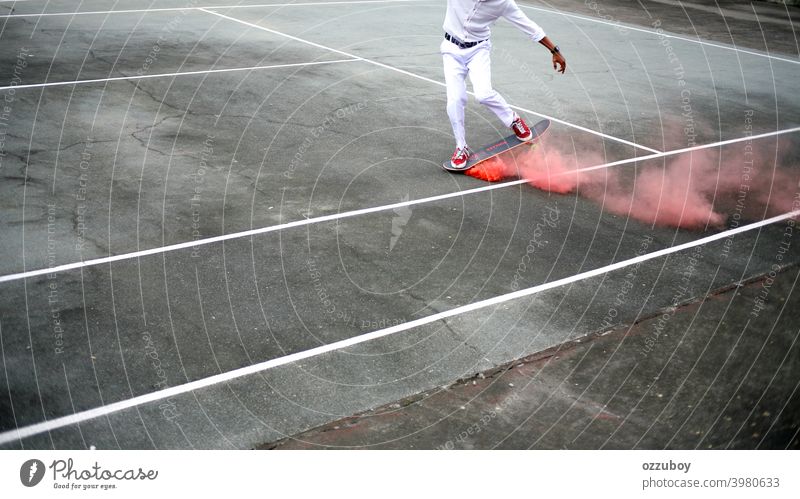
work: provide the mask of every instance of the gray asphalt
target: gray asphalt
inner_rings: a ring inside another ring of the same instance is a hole
[[[0,186],[0,276],[146,249],[485,186],[483,181],[442,172],[438,164],[452,152],[438,49],[444,5],[439,1],[212,9],[219,13],[268,28],[267,32],[200,10],[0,18],[2,86],[303,63],[309,65],[1,90],[8,110]],[[586,196],[549,193],[521,185],[183,249],[0,283],[0,341],[3,361],[0,430],[9,431],[378,330],[718,233],[722,229],[689,230],[659,227],[608,212]],[[777,224],[642,263],[632,282],[625,268],[352,347],[4,444],[8,448],[250,448],[422,392],[615,325],[625,324],[800,261],[797,243],[780,253],[787,225]],[[800,122],[795,82],[800,60],[785,38],[792,28],[773,21],[766,47],[744,12],[731,19],[737,51],[720,35],[722,20],[695,8],[713,46],[539,10],[542,4],[527,4],[528,13],[550,33],[568,56],[568,75],[553,74],[546,51],[531,47],[514,28],[501,23],[493,30],[495,85],[512,104],[658,151],[691,146],[684,128],[691,123],[696,144],[789,128]],[[650,152],[556,122],[544,147],[573,144],[610,162]],[[668,32],[687,36],[684,10],[648,2],[649,12],[621,9],[617,20],[651,30],[654,16]],[[471,100],[468,137],[475,145],[505,134],[495,119]],[[15,4],[13,14],[74,12],[72,3],[34,1]],[[758,142],[776,158],[799,156],[791,134]],[[218,6],[226,2],[157,2],[151,8]],[[722,162],[743,162],[743,144],[723,149]],[[617,167],[622,179],[630,181],[636,168],[664,165],[657,161]],[[350,54],[405,70],[421,79],[361,60],[337,62]],[[764,211],[749,205],[743,224],[763,219]],[[108,2],[81,3],[81,11],[109,10]],[[691,122],[687,121],[683,89],[691,89]],[[143,9],[141,2],[117,2],[113,9]],[[720,209],[732,214],[735,199],[717,199]],[[758,5],[764,15],[780,19],[780,10]],[[796,191],[797,169],[790,170],[793,183],[779,187]],[[535,264],[519,270],[526,254]],[[576,15],[592,16],[581,3]],[[615,297],[632,286],[620,305]],[[571,9],[567,2],[543,7]]]
[[[262,447],[285,449],[353,448],[434,449],[800,449],[798,376],[800,367],[800,344],[797,340],[798,268],[794,267],[772,278],[760,279],[677,308],[666,322],[662,314],[549,349],[444,387],[428,391]],[[766,288],[782,298],[771,300],[754,315],[754,305]]]

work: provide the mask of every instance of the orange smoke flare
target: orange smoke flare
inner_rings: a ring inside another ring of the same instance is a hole
[[[601,205],[604,211],[636,219],[649,224],[694,229],[723,226],[734,212],[759,219],[766,215],[790,211],[794,205],[794,193],[799,177],[796,150],[790,143],[777,145],[765,143],[753,146],[745,161],[740,150],[719,151],[714,149],[701,150],[653,161],[626,169],[606,169],[583,172],[575,171],[583,167],[606,163],[612,160],[596,152],[599,148],[593,144],[560,143],[551,137],[547,146],[521,147],[485,161],[466,171],[469,176],[490,182],[511,178],[523,178],[533,187],[556,194],[578,193],[582,197]]]

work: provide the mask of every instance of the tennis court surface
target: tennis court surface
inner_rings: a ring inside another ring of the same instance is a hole
[[[800,248],[795,221],[800,212],[798,8],[760,3],[682,4],[662,2],[518,2],[560,46],[568,62],[567,75],[553,73],[548,54],[502,20],[493,29],[493,84],[530,124],[547,117],[554,123],[535,155],[504,159],[505,178],[495,183],[442,171],[439,164],[453,153],[439,50],[444,0],[387,0],[286,2],[179,0],[74,2],[33,0],[0,3],[0,416],[1,448],[245,448],[282,446],[501,447],[726,447],[792,447],[797,447],[800,374],[796,286]],[[509,133],[470,97],[467,140],[477,147]],[[384,414],[358,438],[337,437],[354,415],[376,413]],[[512,396],[515,416],[490,418],[475,435],[460,435]],[[419,415],[436,396],[436,411]],[[420,432],[437,425],[446,436]]]

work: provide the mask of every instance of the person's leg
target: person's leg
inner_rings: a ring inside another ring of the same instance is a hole
[[[453,50],[457,51],[459,49],[449,41],[444,41],[442,45],[443,66],[447,92],[447,112],[452,126],[457,148],[464,148],[466,145],[465,132],[465,108],[467,101],[466,82],[467,68],[459,56]],[[446,45],[444,44],[452,45],[452,48]]]
[[[490,50],[491,46],[489,42],[485,42],[474,49],[475,51],[467,63],[470,78],[476,99],[495,113],[501,121],[506,127],[510,127],[516,115],[502,96],[492,88],[491,77]]]

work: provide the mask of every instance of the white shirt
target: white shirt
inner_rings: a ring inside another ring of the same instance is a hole
[[[464,42],[475,42],[490,38],[490,28],[500,17],[504,18],[529,36],[535,43],[545,37],[545,33],[541,27],[531,20],[523,13],[514,0],[447,0],[447,11],[443,27],[446,32]]]

